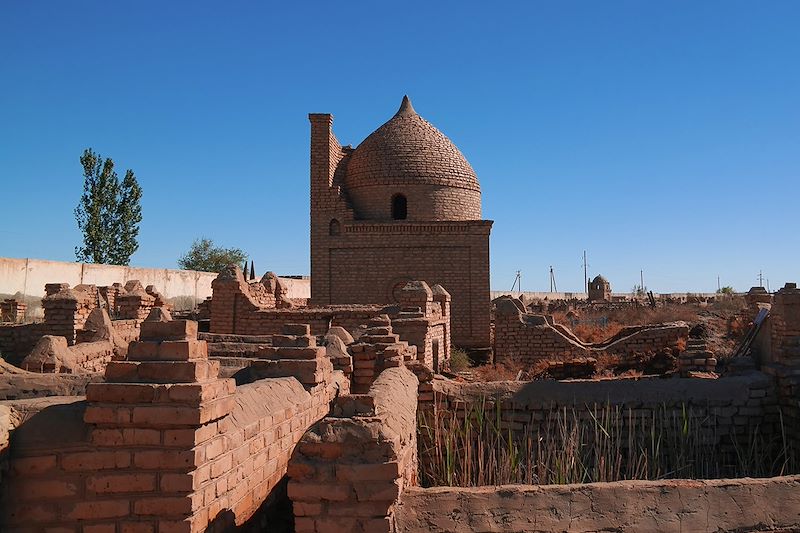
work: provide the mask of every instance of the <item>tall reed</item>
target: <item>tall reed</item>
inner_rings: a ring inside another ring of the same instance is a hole
[[[441,405],[432,411],[420,411],[418,426],[420,481],[425,486],[471,486],[513,484],[556,484],[602,482],[632,479],[763,477],[797,472],[797,464],[788,446],[781,417],[779,431],[765,433],[758,424],[738,433],[708,408],[660,405],[651,409],[636,409],[617,405],[595,404],[555,409],[542,414],[502,413],[500,401],[489,398],[482,399],[448,409]],[[532,420],[515,423],[514,418],[524,417]]]

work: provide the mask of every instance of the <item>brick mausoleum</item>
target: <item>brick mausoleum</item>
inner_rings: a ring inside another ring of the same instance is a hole
[[[391,119],[371,134],[355,149],[341,146],[332,131],[332,114],[310,114],[311,134],[311,305],[396,303],[399,290],[410,280],[422,280],[443,286],[452,296],[452,340],[455,345],[480,349],[490,344],[489,238],[492,222],[481,219],[481,192],[475,172],[455,145],[437,129],[417,114],[408,98],[404,97],[401,107]]]

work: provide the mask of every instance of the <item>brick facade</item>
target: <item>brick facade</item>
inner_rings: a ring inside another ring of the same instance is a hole
[[[311,113],[311,261],[312,305],[351,304],[385,304],[396,302],[396,290],[412,279],[442,285],[452,297],[452,340],[456,345],[485,348],[490,345],[489,240],[492,222],[480,219],[480,190],[473,171],[450,141],[417,114],[405,102],[399,113],[355,149],[342,148],[332,131],[332,115]],[[405,220],[392,220],[392,199],[398,193],[407,198],[407,216]]]

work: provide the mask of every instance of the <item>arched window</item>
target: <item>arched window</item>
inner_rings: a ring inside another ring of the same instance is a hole
[[[392,199],[392,218],[395,220],[405,220],[407,217],[407,200],[405,195],[401,194],[395,194]]]
[[[337,219],[333,219],[330,221],[329,228],[329,235],[333,236],[340,235],[341,231],[341,227],[339,222]]]

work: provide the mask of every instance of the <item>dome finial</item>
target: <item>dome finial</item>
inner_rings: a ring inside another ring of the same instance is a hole
[[[404,95],[401,105],[395,116],[400,115],[415,115],[417,114],[413,107],[409,98],[407,95]]]

